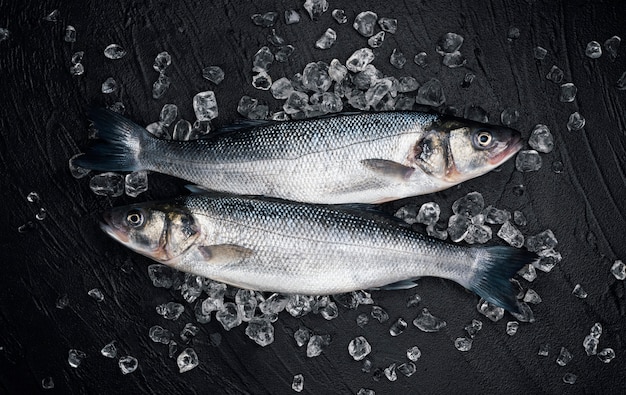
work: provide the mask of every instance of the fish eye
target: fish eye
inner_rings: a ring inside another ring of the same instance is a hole
[[[490,146],[493,140],[492,135],[489,131],[485,130],[481,130],[477,132],[475,136],[475,140],[478,146],[482,148],[486,148]]]
[[[129,225],[133,227],[139,227],[143,225],[144,221],[144,216],[142,212],[138,209],[132,209],[127,213],[126,220]]]

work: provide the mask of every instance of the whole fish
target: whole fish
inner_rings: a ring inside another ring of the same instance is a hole
[[[104,109],[92,109],[89,114],[100,140],[74,162],[80,167],[103,171],[125,171],[148,170],[175,176],[212,190],[236,194],[261,195],[303,202],[327,204],[352,203],[377,203],[439,191],[488,172],[514,155],[522,146],[519,132],[509,128],[419,112],[348,113],[305,120],[285,121],[248,121],[239,125],[227,127],[200,140],[178,141],[158,139],[142,127],[114,112]]]
[[[176,269],[247,289],[295,294],[324,295],[388,286],[392,289],[407,287],[407,281],[426,276],[434,276],[452,280],[489,301],[510,311],[517,312],[516,292],[509,279],[523,266],[533,261],[536,255],[527,251],[506,246],[468,247],[450,244],[427,237],[380,214],[343,206],[314,205],[256,197],[193,194],[170,202],[150,202],[115,208],[105,213],[102,228],[109,235],[130,249]]]

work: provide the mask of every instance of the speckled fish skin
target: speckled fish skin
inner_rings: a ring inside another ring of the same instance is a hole
[[[233,196],[205,195],[191,195],[170,203],[146,203],[114,209],[106,214],[103,228],[109,235],[135,251],[179,270],[192,273],[243,288],[264,291],[307,294],[333,294],[371,288],[425,276],[434,276],[452,280],[478,293],[483,293],[480,282],[491,282],[492,265],[498,273],[494,281],[507,297],[501,297],[483,296],[503,305],[502,298],[506,299],[506,307],[514,309],[514,293],[507,279],[528,262],[527,252],[508,247],[487,247],[471,248],[450,244],[424,236],[390,218],[354,208],[312,205],[285,201]]]
[[[90,115],[101,141],[74,162],[79,166],[102,171],[123,171],[148,170],[175,176],[212,190],[236,194],[261,195],[303,202],[327,204],[350,203],[378,203],[438,191],[486,173],[508,159],[521,148],[520,133],[510,129],[418,112],[354,113],[296,121],[251,123],[246,127],[226,127],[231,131],[209,134],[205,139],[189,141],[160,140],[120,115],[104,109],[93,109]],[[488,138],[489,145],[481,146],[477,136]]]

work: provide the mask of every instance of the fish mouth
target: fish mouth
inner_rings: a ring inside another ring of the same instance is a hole
[[[516,134],[517,135],[512,136],[512,139],[504,149],[489,159],[490,164],[495,165],[501,164],[517,153],[517,152],[523,148],[523,141],[520,135]]]
[[[111,211],[107,211],[103,213],[103,221],[100,222],[100,227],[107,235],[116,240],[120,242],[125,244],[129,242],[128,234],[124,230],[117,226],[113,218]]]

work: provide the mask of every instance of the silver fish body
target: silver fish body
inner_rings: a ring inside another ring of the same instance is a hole
[[[483,174],[498,166],[518,151],[521,146],[519,133],[511,129],[418,112],[351,113],[305,120],[282,122],[249,122],[243,126],[227,127],[224,131],[210,134],[204,139],[188,141],[159,140],[142,128],[116,113],[102,109],[93,109],[90,115],[101,141],[75,162],[78,166],[105,171],[149,170],[175,176],[212,190],[236,194],[261,195],[303,202],[328,204],[347,203],[376,203],[438,191]]]
[[[133,250],[174,268],[247,289],[295,294],[333,294],[377,287],[425,276],[434,276],[452,280],[474,291],[490,301],[511,310],[516,310],[514,292],[508,279],[525,264],[532,260],[528,252],[501,246],[472,248],[449,244],[426,237],[381,215],[351,208],[311,205],[277,200],[232,196],[192,195],[171,203],[147,203],[114,209],[105,215],[104,231]]]

